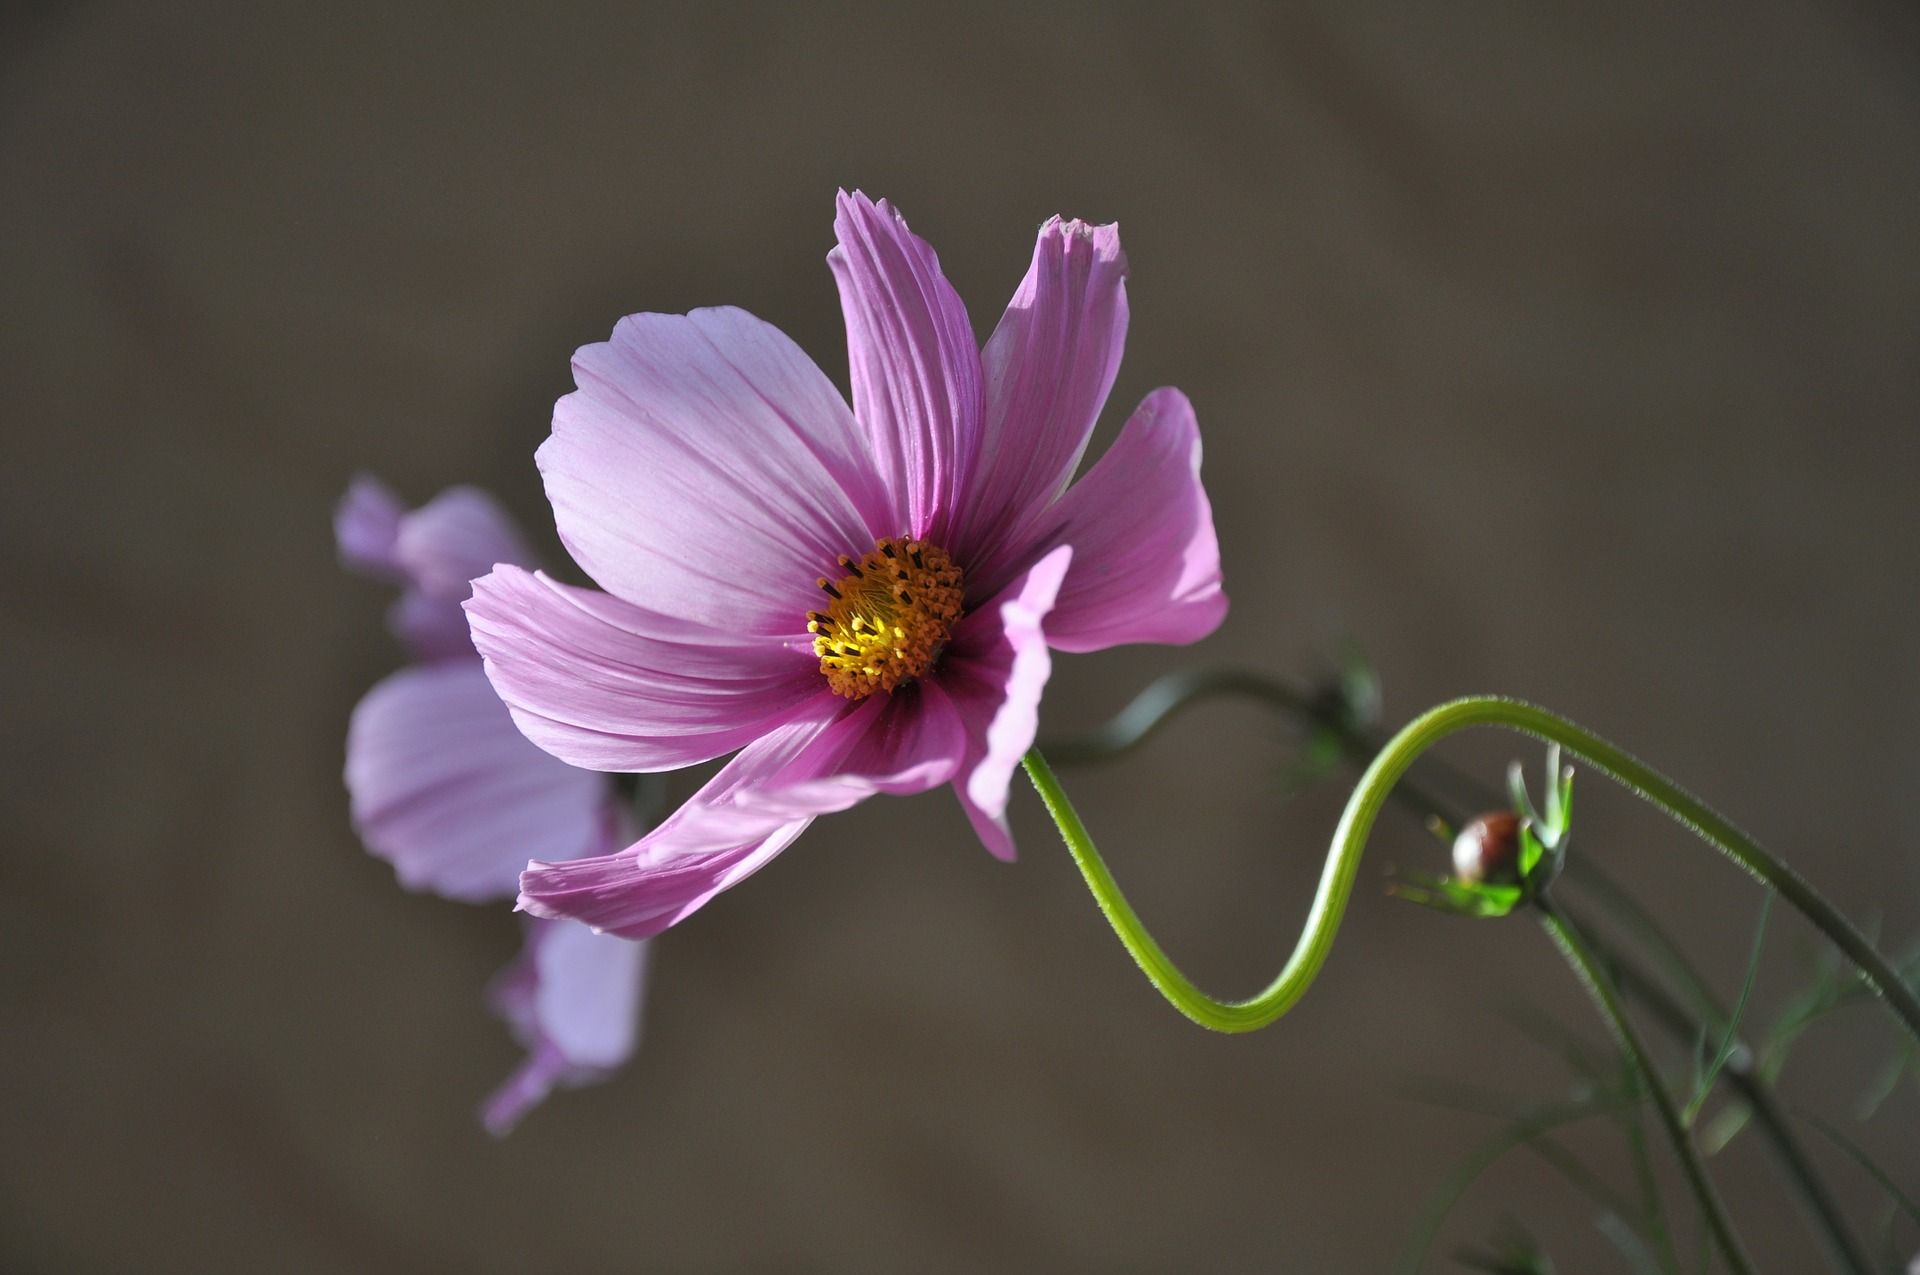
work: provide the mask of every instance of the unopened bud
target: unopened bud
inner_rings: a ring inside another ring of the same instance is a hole
[[[1510,811],[1495,811],[1481,815],[1465,825],[1454,840],[1452,854],[1457,879],[1466,884],[1510,885],[1519,883],[1519,818]]]

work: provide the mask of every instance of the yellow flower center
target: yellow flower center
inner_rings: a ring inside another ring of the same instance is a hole
[[[848,573],[834,582],[822,577],[816,583],[831,599],[825,611],[809,612],[808,632],[812,632],[821,670],[835,694],[858,700],[878,691],[888,691],[926,673],[934,665],[962,611],[962,571],[943,550],[921,541],[888,536],[857,562],[843,554],[837,561]]]

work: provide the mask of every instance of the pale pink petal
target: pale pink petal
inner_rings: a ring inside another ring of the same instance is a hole
[[[626,937],[648,937],[683,919],[717,894],[751,875],[787,846],[819,815],[845,809],[877,792],[922,792],[954,777],[966,743],[964,727],[951,700],[937,684],[925,683],[846,706],[826,695],[805,714],[742,751],[675,814],[633,846],[615,855],[566,863],[531,863],[522,878],[520,907],[539,916],[573,918]]]
[[[334,527],[338,554],[343,565],[353,570],[382,579],[398,581],[403,576],[394,552],[404,507],[392,489],[370,475],[362,474],[354,478],[335,512]]]
[[[982,400],[979,352],[964,305],[940,271],[937,256],[886,200],[875,204],[862,193],[839,194],[835,220],[837,245],[827,257],[838,284],[848,340],[853,408],[892,500],[891,523],[882,534],[908,534],[945,544],[957,496],[963,492],[979,446]]]
[[[461,601],[432,596],[415,588],[407,588],[387,611],[387,627],[416,659],[424,661],[457,660],[471,662],[476,657]]]
[[[488,677],[529,739],[570,764],[601,771],[658,771],[686,766],[738,749],[790,718],[803,704],[826,692],[816,658],[804,644],[717,630],[629,604],[609,594],[568,586],[536,573],[503,566],[477,582],[467,609],[474,643],[485,660]]]
[[[529,919],[523,951],[489,988],[489,998],[529,1053],[523,1065],[482,1105],[482,1123],[498,1137],[505,1134],[555,1087],[573,1087],[602,1080],[630,1058],[639,1041],[642,999],[650,961],[649,944],[596,934],[582,925]]]
[[[1222,589],[1219,551],[1208,499],[1200,479],[1201,444],[1191,404],[1178,390],[1163,388],[1148,395],[1104,456],[1042,518],[1027,538],[1038,546],[1071,543],[1075,557],[1047,623],[1047,641],[1057,649],[1081,653],[1129,643],[1187,644],[1209,635],[1224,618],[1228,603]]]
[[[1116,225],[1095,226],[1054,217],[1041,228],[1029,270],[982,354],[986,396],[983,442],[951,548],[977,571],[989,572],[1003,551],[1005,539],[1031,512],[1049,505],[1066,489],[1086,447],[1121,362],[1128,319],[1125,283],[1127,268]],[[1000,581],[981,579],[990,593]]]
[[[564,765],[529,742],[516,727],[475,660],[410,667],[377,683],[355,709],[349,726],[345,775],[355,825],[369,850],[392,863],[403,885],[466,902],[512,896],[520,872],[530,858],[572,858],[603,844],[608,793],[604,777]]]
[[[573,358],[577,390],[556,404],[552,434],[537,454],[560,536],[578,563],[604,588],[625,600],[736,634],[800,635],[818,598],[815,578],[834,571],[838,555],[864,553],[879,535],[892,533],[882,489],[848,407],[825,376],[778,330],[737,309],[710,309],[686,315],[642,314],[621,319],[608,342],[584,347]]]
[[[389,611],[388,626],[417,658],[431,660],[470,657],[473,652],[461,604],[470,592],[469,582],[499,562],[531,567],[534,558],[509,516],[487,493],[471,487],[451,487],[417,510],[407,511],[392,491],[373,477],[361,475],[352,482],[335,515],[335,531],[341,561],[352,569],[402,586],[404,592]]]
[[[1050,674],[1051,661],[1044,627],[1078,551],[1070,545],[1056,547],[985,606],[970,613],[957,628],[939,670],[939,683],[951,696],[968,733],[967,753],[954,787],[968,818],[988,849],[999,858],[1012,860],[1015,850],[1005,816],[1012,776],[1036,737],[1040,697]]]
[[[456,486],[445,490],[401,519],[394,547],[394,558],[414,587],[426,595],[458,603],[469,595],[471,581],[488,573],[498,563],[531,568],[535,557],[509,515],[490,494],[471,486]]]

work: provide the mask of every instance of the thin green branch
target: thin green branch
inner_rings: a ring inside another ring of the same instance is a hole
[[[1484,1141],[1463,1159],[1450,1176],[1428,1197],[1396,1267],[1404,1275],[1412,1275],[1421,1268],[1445,1220],[1470,1187],[1494,1164],[1513,1151],[1530,1144],[1565,1125],[1611,1113],[1628,1104],[1630,1100],[1616,1095],[1559,1105],[1521,1118]]]
[[[1894,1181],[1890,1174],[1868,1155],[1857,1143],[1820,1116],[1803,1109],[1795,1109],[1797,1114],[1817,1129],[1850,1158],[1880,1186],[1892,1203],[1914,1221],[1920,1224],[1920,1204],[1906,1194]]]
[[[1753,1267],[1683,1122],[1679,1109],[1624,1010],[1606,972],[1572,927],[1542,898],[1536,907],[1542,924],[1565,957],[1636,1069],[1724,1259],[1735,1275],[1752,1275]]]
[[[1329,696],[1305,694],[1263,674],[1231,670],[1190,670],[1168,675],[1141,692],[1122,713],[1093,735],[1046,747],[1077,762],[1114,758],[1140,745],[1175,713],[1206,698],[1245,694],[1334,737],[1355,765],[1363,765],[1381,749],[1381,741],[1361,731]],[[1651,950],[1660,968],[1681,984],[1694,1010],[1683,1009],[1662,983],[1619,954],[1600,945],[1588,927],[1581,927],[1622,988],[1652,1010],[1656,1021],[1684,1045],[1692,1045],[1703,1033],[1724,1031],[1730,1017],[1665,928],[1590,855],[1578,855],[1570,863],[1566,881],[1589,892]],[[1838,1266],[1854,1275],[1866,1275],[1869,1266],[1830,1193],[1790,1129],[1750,1048],[1736,1036],[1722,1075],[1747,1106],[1822,1233]],[[1496,804],[1498,795],[1430,753],[1420,764],[1446,780],[1466,805],[1478,807]],[[1459,817],[1444,801],[1402,779],[1392,793],[1424,814]],[[1905,982],[1914,981],[1920,961],[1895,976]],[[1857,994],[1870,995],[1869,989],[1856,985]],[[1330,874],[1323,872],[1323,893]]]
[[[1348,901],[1366,839],[1388,795],[1417,757],[1447,736],[1478,725],[1497,726],[1559,744],[1659,808],[1781,894],[1842,950],[1915,1037],[1920,1040],[1920,998],[1896,977],[1888,961],[1812,887],[1737,826],[1671,780],[1604,739],[1548,711],[1520,701],[1477,696],[1443,704],[1418,717],[1389,741],[1362,776],[1340,818],[1301,937],[1282,970],[1264,991],[1244,1001],[1221,1001],[1206,994],[1182,973],[1149,934],[1113,878],[1059,782],[1037,749],[1028,752],[1024,765],[1109,922],[1152,983],[1177,1009],[1205,1027],[1228,1032],[1253,1031],[1277,1019],[1298,1001],[1323,965]]]

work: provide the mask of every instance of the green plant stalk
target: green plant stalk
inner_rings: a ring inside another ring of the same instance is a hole
[[[1757,1073],[1751,1048],[1737,1038],[1720,1078],[1751,1108],[1757,1127],[1773,1148],[1784,1171],[1818,1225],[1837,1267],[1854,1275],[1868,1275],[1873,1268],[1851,1232],[1838,1205],[1792,1130],[1771,1089]],[[1609,974],[1615,986],[1645,1007],[1674,1038],[1685,1041],[1697,1033],[1697,1020],[1654,977],[1594,938],[1590,927],[1561,908],[1562,915],[1584,936],[1588,948]],[[1709,1023],[1717,1025],[1726,1021],[1726,1013],[1710,1004]]]
[[[1753,1266],[1693,1144],[1674,1099],[1627,1016],[1607,974],[1571,926],[1552,907],[1546,899],[1540,899],[1535,908],[1543,926],[1558,947],[1638,1071],[1717,1244],[1730,1269],[1738,1275],[1752,1275]]]
[[[1340,817],[1301,936],[1283,968],[1265,990],[1246,1000],[1224,1001],[1209,996],[1185,976],[1151,937],[1113,878],[1066,793],[1037,749],[1029,750],[1023,764],[1109,923],[1154,986],[1181,1012],[1200,1025],[1225,1032],[1254,1031],[1276,1020],[1299,1000],[1324,964],[1348,901],[1368,834],[1394,785],[1421,754],[1446,737],[1473,726],[1496,726],[1559,744],[1665,812],[1775,890],[1839,947],[1915,1038],[1920,1041],[1920,998],[1897,977],[1888,961],[1812,887],[1736,825],[1671,780],[1604,739],[1548,711],[1520,701],[1496,697],[1472,697],[1445,703],[1419,716],[1393,737],[1367,767]]]
[[[1056,757],[1086,762],[1116,757],[1141,745],[1179,710],[1206,698],[1246,695],[1317,728],[1335,731],[1346,754],[1362,765],[1376,753],[1381,743],[1349,728],[1322,700],[1257,672],[1217,670],[1182,670],[1154,682],[1097,732],[1046,747]],[[1684,1046],[1692,1043],[1703,1030],[1722,1031],[1729,1016],[1672,938],[1633,896],[1588,855],[1580,855],[1568,864],[1566,882],[1592,889],[1609,913],[1620,913],[1636,937],[1653,947],[1661,967],[1681,982],[1695,1009],[1690,1014],[1658,979],[1593,936],[1591,928],[1575,920],[1590,947],[1611,971],[1618,987],[1650,1009],[1656,1021]],[[1851,1275],[1866,1275],[1870,1268],[1840,1211],[1790,1127],[1745,1042],[1739,1040],[1721,1076],[1744,1101],[1824,1237],[1837,1266]],[[1459,819],[1444,802],[1403,780],[1392,791],[1419,811]],[[1456,772],[1453,782],[1472,803],[1497,804],[1497,794],[1475,792],[1479,785]]]

